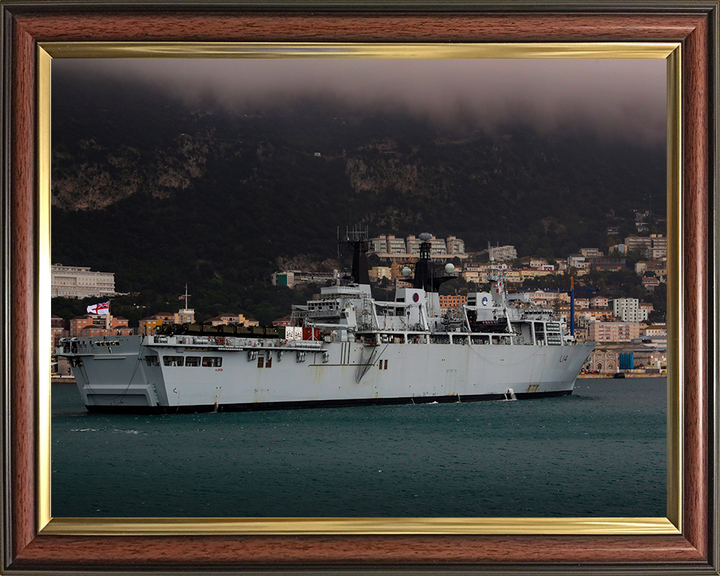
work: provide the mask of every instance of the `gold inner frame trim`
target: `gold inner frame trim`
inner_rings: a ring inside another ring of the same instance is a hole
[[[666,58],[679,47],[679,43],[639,43],[625,42],[603,43],[553,43],[457,44],[387,44],[327,43],[194,43],[172,42],[144,43],[140,42],[47,42],[40,45],[55,58],[304,58],[395,58],[442,59],[453,58],[482,59],[607,58],[619,58],[649,59]]]
[[[354,535],[459,535],[463,534],[482,535],[498,534],[515,535],[527,534],[540,535],[560,535],[565,534],[588,535],[659,534],[670,535],[680,533],[667,518],[415,518],[329,518],[246,518],[242,519],[190,518],[139,519],[117,518],[92,519],[88,518],[71,518],[53,519],[41,533],[49,535],[186,535],[194,534],[231,535],[331,535],[335,534]]]
[[[680,534],[682,513],[682,387],[680,379],[683,355],[680,333],[682,327],[681,192],[682,172],[680,140],[681,130],[681,92],[680,43],[561,43],[449,44],[206,43],[47,42],[38,44],[38,261],[37,280],[38,316],[37,321],[38,361],[38,528],[43,535],[187,535],[192,534],[253,535],[347,535],[360,534],[399,535],[466,534],[593,535]],[[51,158],[50,154],[51,58],[311,58],[492,58],[496,59],[585,58],[647,58],[667,60],[668,258],[668,335],[667,518],[253,518],[51,518],[50,390],[50,254]]]

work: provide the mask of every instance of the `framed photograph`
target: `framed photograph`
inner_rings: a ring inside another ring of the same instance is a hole
[[[135,566],[162,571],[195,570],[232,571],[377,571],[413,569],[427,572],[457,568],[479,572],[566,571],[570,565],[587,572],[652,570],[676,573],[687,571],[718,572],[717,445],[716,241],[717,83],[717,2],[663,5],[662,9],[630,4],[542,5],[542,9],[489,4],[383,6],[279,3],[259,6],[157,3],[119,4],[9,2],[3,4],[3,300],[3,471],[3,571],[130,571]],[[668,429],[667,516],[663,518],[608,517],[502,518],[446,517],[418,518],[412,513],[390,518],[299,517],[295,518],[173,518],[51,517],[49,339],[44,326],[50,325],[50,154],[51,60],[79,58],[314,58],[319,55],[350,59],[425,58],[565,59],[627,58],[664,60],[667,69],[668,291]]]

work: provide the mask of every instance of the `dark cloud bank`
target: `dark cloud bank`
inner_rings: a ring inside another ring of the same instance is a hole
[[[106,60],[56,60],[53,64],[53,74],[75,76],[81,83],[83,78],[135,78],[163,89],[190,104],[200,105],[204,98],[210,98],[220,105],[240,113],[283,103],[296,98],[325,98],[356,108],[406,112],[445,127],[460,127],[490,131],[511,124],[529,124],[545,134],[560,130],[588,130],[600,136],[626,139],[635,143],[656,145],[664,143],[666,134],[666,68],[664,60],[450,60],[282,59],[193,60],[189,59],[137,60],[110,59]]]

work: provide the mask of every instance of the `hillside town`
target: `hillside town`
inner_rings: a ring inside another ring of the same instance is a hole
[[[489,283],[489,274],[498,272],[504,277],[510,291],[526,294],[533,304],[550,309],[569,327],[572,316],[575,339],[599,343],[584,370],[592,374],[665,374],[667,358],[667,330],[663,311],[656,310],[651,298],[628,295],[611,296],[613,286],[604,285],[604,296],[592,281],[609,273],[631,270],[637,275],[643,296],[650,296],[667,282],[667,238],[661,234],[629,235],[621,242],[609,246],[606,252],[596,247],[585,247],[563,258],[519,257],[513,245],[497,245],[476,253],[466,252],[464,240],[454,237],[431,239],[432,257],[438,264],[452,262],[457,281],[449,293],[439,294],[441,308],[449,313],[464,306],[467,292],[480,290]],[[156,313],[141,319],[135,327],[125,318],[87,308],[89,313],[71,318],[52,317],[52,336],[54,345],[63,337],[87,337],[107,335],[154,334],[161,325],[200,322],[212,325],[258,326],[260,322],[240,312],[224,312],[212,318],[196,318],[186,293],[179,296],[179,310]],[[413,266],[419,255],[420,239],[412,235],[402,238],[391,235],[380,235],[369,240],[369,255],[375,264],[369,270],[371,283],[377,288],[391,289],[410,285],[402,272],[403,268]],[[56,264],[52,268],[51,296],[66,298],[108,298],[116,296],[114,273],[93,271],[89,268]],[[326,285],[338,277],[338,271],[283,270],[272,274],[271,283],[291,289],[310,284]],[[276,326],[288,325],[288,316],[271,322]],[[552,287],[562,285],[570,277],[572,289]],[[608,227],[608,237],[616,237],[618,231]]]

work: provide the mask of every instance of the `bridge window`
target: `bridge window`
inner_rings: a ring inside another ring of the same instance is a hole
[[[203,357],[202,364],[203,367],[222,367],[222,357]]]
[[[169,367],[182,367],[184,362],[184,356],[163,356],[164,366]]]
[[[186,366],[189,367],[198,367],[201,365],[201,361],[200,357],[187,357],[186,360]]]

